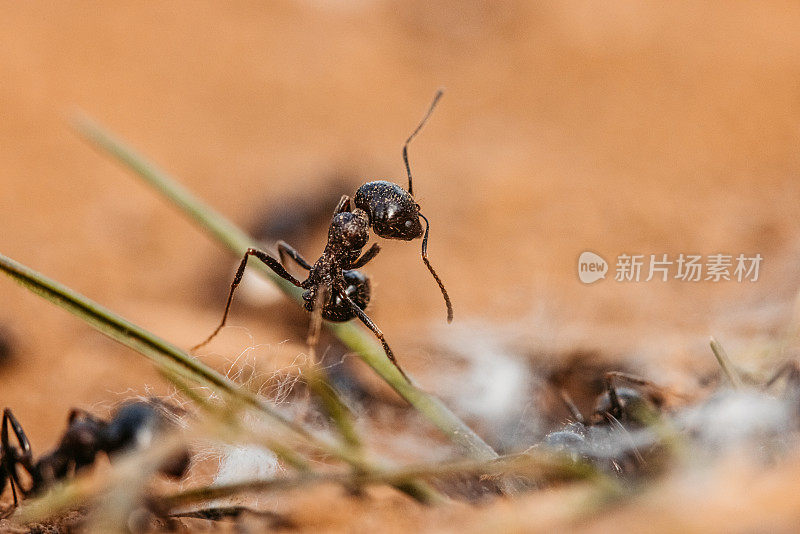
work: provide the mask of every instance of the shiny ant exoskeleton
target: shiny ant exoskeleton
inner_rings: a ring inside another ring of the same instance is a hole
[[[561,398],[574,420],[561,429],[550,433],[545,438],[543,444],[550,449],[567,454],[575,460],[580,458],[609,468],[614,472],[624,474],[636,472],[643,462],[639,447],[652,444],[648,442],[641,443],[634,439],[630,431],[640,429],[655,421],[665,404],[665,398],[660,387],[648,380],[622,372],[607,372],[604,377],[604,391],[596,398],[594,410],[590,418],[585,418],[564,389],[560,391]],[[642,389],[616,386],[619,380]]]
[[[148,446],[167,423],[166,416],[150,403],[140,401],[123,404],[109,420],[103,420],[83,410],[72,409],[68,417],[68,426],[55,449],[35,460],[30,443],[22,427],[10,409],[4,409],[0,442],[0,493],[10,482],[15,507],[18,503],[17,489],[23,498],[41,492],[56,482],[67,479],[80,470],[93,464],[98,454],[102,452],[112,458],[119,454]],[[187,471],[190,461],[190,453],[186,450],[168,459],[160,468],[158,472],[173,478],[180,478]],[[13,431],[17,444],[12,444],[9,428]]]
[[[346,195],[342,196],[335,210],[329,227],[327,243],[321,257],[312,265],[303,258],[300,253],[282,240],[277,243],[280,261],[260,249],[248,248],[234,277],[221,322],[206,340],[191,349],[194,350],[206,344],[215,337],[225,324],[235,290],[241,281],[249,257],[254,256],[271,268],[277,275],[305,291],[302,296],[305,310],[312,312],[322,303],[321,316],[328,321],[343,322],[358,317],[380,340],[387,356],[404,377],[409,379],[397,362],[382,332],[364,311],[370,296],[369,278],[357,269],[365,265],[379,253],[380,247],[377,243],[361,254],[368,241],[370,227],[377,236],[387,239],[413,240],[422,237],[421,253],[423,261],[439,286],[446,303],[448,323],[453,319],[452,305],[443,283],[428,260],[427,249],[429,226],[413,196],[412,176],[408,159],[408,145],[421,129],[433,111],[443,92],[438,90],[429,109],[417,127],[407,139],[403,148],[403,157],[408,177],[408,191],[389,181],[372,181],[360,186],[352,200]],[[301,282],[285,269],[285,260],[287,256],[308,272],[308,277]],[[420,219],[425,222],[424,231]]]

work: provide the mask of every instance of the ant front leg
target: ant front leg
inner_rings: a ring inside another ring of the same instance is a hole
[[[350,197],[347,195],[343,195],[337,205],[334,211],[334,216],[340,213],[347,212],[351,211],[350,206]]]
[[[280,239],[277,244],[281,264],[286,265],[286,258],[287,256],[303,268],[307,270],[312,270],[312,265],[304,259],[300,253],[295,249]]]
[[[399,365],[381,330],[377,326],[355,302],[347,295],[346,290],[341,283],[337,283],[333,289],[338,292],[341,299],[348,304],[357,317],[373,332],[380,341],[387,356],[403,377],[410,383],[412,382]]]
[[[274,271],[280,277],[298,287],[303,287],[303,283],[298,280],[289,273],[278,260],[274,259],[265,252],[254,248],[248,248],[244,255],[235,275],[227,300],[225,310],[221,322],[208,338],[199,344],[191,348],[190,351],[194,351],[210,342],[219,332],[225,325],[234,294],[243,277],[247,262],[250,256],[254,256],[260,260]]]
[[[14,507],[18,506],[18,500],[16,487],[20,488],[21,493],[25,493],[19,480],[16,464],[20,464],[29,473],[33,473],[33,459],[30,443],[22,427],[9,408],[5,408],[3,417],[2,430],[0,433],[0,442],[2,446],[2,458],[3,466],[10,480],[14,502]],[[8,426],[10,425],[15,435],[19,445],[19,449],[10,444]]]
[[[351,265],[351,269],[357,269],[365,265],[370,261],[380,252],[381,248],[379,244],[374,243],[366,252]]]

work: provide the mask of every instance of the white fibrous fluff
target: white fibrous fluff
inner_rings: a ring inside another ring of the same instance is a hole
[[[458,356],[461,361],[457,367],[445,370],[439,369],[436,376],[437,387],[458,412],[479,420],[482,426],[492,434],[499,445],[509,445],[526,437],[536,428],[539,422],[538,415],[532,408],[532,373],[527,361],[510,351],[491,329],[476,324],[441,337],[449,351]]]
[[[248,482],[273,478],[279,473],[280,467],[276,455],[268,449],[254,445],[224,445],[221,451],[218,470],[213,483],[215,485],[221,485]]]
[[[777,398],[756,390],[744,390],[740,391],[726,390],[716,394],[703,404],[685,410],[678,418],[699,441],[704,446],[715,452],[745,447],[762,449],[777,446],[790,427],[793,415],[791,404],[786,400]]]

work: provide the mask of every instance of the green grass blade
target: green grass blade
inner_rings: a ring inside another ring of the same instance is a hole
[[[152,186],[234,254],[241,257],[249,247],[259,247],[256,241],[181,185],[174,179],[87,117],[81,116],[75,119],[74,124],[79,133],[104,152],[112,156],[133,171],[142,179]],[[438,399],[407,382],[386,356],[381,346],[370,333],[350,323],[326,323],[327,327],[348,347],[352,350],[396,391],[456,444],[475,459],[491,459],[497,457],[497,453]],[[300,290],[277,276],[264,266],[256,262],[254,266],[297,302],[301,301]]]
[[[280,414],[250,392],[240,387],[221,374],[185,353],[173,345],[65,286],[5,256],[0,253],[0,270],[34,293],[74,314],[105,335],[133,349],[147,357],[158,366],[168,371],[204,384],[237,399],[243,404],[264,413],[283,426],[306,439],[315,441],[307,430]]]
[[[303,427],[274,410],[254,394],[237,385],[224,376],[164,340],[116,314],[69,288],[5,256],[0,253],[0,270],[24,287],[82,319],[98,331],[147,357],[163,370],[198,382],[225,393],[233,400],[261,412],[310,445],[363,471],[370,472],[374,467],[346,448],[341,447],[313,434]],[[425,483],[419,482],[399,489],[424,502],[435,497],[436,492]]]

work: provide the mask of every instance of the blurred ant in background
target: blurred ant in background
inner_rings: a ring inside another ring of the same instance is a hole
[[[16,347],[15,337],[12,332],[3,325],[0,325],[0,366],[8,365],[13,362],[17,352]]]
[[[352,200],[344,194],[335,209],[329,228],[327,244],[321,257],[312,265],[295,249],[283,241],[277,243],[280,262],[260,249],[248,248],[234,277],[221,322],[207,339],[190,350],[196,350],[211,341],[225,324],[235,290],[241,281],[249,257],[254,256],[271,268],[277,275],[303,290],[304,309],[310,312],[319,310],[321,302],[321,317],[327,321],[344,322],[357,317],[372,331],[381,342],[387,356],[404,377],[409,378],[398,364],[382,332],[364,311],[370,299],[369,278],[358,270],[374,258],[381,249],[377,242],[361,254],[369,239],[369,228],[381,238],[407,240],[422,238],[421,256],[441,290],[447,309],[447,320],[451,323],[453,316],[452,304],[443,284],[428,260],[427,249],[429,222],[420,212],[420,208],[413,196],[412,176],[408,159],[408,145],[426,123],[442,94],[441,89],[436,94],[425,116],[406,141],[403,148],[403,157],[408,177],[408,190],[388,181],[372,181],[360,186]],[[304,281],[300,281],[285,269],[286,256],[310,273]],[[420,219],[426,223],[424,231]]]
[[[622,474],[635,473],[645,462],[638,449],[640,445],[653,445],[646,440],[640,444],[628,431],[640,429],[657,420],[665,404],[665,398],[661,387],[648,380],[622,372],[606,372],[603,381],[604,391],[596,398],[594,410],[590,418],[585,418],[564,388],[559,389],[561,398],[574,420],[560,430],[549,433],[542,443],[547,447],[567,454],[575,460],[582,459],[610,467],[612,471]],[[629,387],[617,387],[618,380],[643,389],[643,391]]]
[[[151,403],[139,401],[122,405],[109,420],[100,419],[83,410],[72,409],[68,417],[68,426],[55,449],[35,461],[29,441],[22,427],[10,409],[4,409],[0,442],[0,492],[4,491],[7,481],[11,486],[15,508],[18,504],[17,489],[23,498],[43,491],[58,481],[65,480],[84,468],[93,464],[98,454],[102,452],[113,458],[119,454],[141,449],[150,445],[158,432],[163,430],[167,422],[165,413]],[[173,478],[180,478],[187,470],[191,459],[188,449],[170,458],[160,467],[159,472]],[[10,437],[9,427],[14,434],[17,443],[13,444]]]

